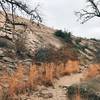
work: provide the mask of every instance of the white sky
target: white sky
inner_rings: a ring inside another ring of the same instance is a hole
[[[74,11],[78,11],[86,6],[86,0],[27,0],[27,4],[28,2],[31,6],[32,7],[39,2],[40,3],[40,7],[41,11],[39,12],[43,13],[40,15],[42,15],[44,19],[43,21],[45,24],[45,25],[55,28],[64,30],[65,29],[71,31],[74,35],[79,36],[90,38],[92,37],[92,38],[94,37],[98,39],[100,39],[100,18],[95,18],[91,20],[84,24],[81,24],[75,20],[77,20],[77,18],[74,14]]]

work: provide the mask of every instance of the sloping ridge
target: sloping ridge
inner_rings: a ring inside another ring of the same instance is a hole
[[[23,35],[26,35],[26,46],[33,51],[38,48],[51,46],[55,48],[59,48],[58,49],[62,47],[63,45],[62,41],[61,41],[52,34],[53,33],[57,30],[55,30],[46,26],[42,24],[39,24],[38,26],[38,24],[34,22],[35,23],[32,23],[28,20],[24,18],[16,16],[15,15],[16,19],[15,17],[16,22],[22,23],[26,24],[26,27],[25,27],[22,25],[17,25],[15,28],[15,32],[16,30],[17,34],[22,34],[20,33],[24,32]],[[11,32],[12,30],[12,26],[11,24],[7,24],[6,31],[3,29],[1,29],[0,33],[0,37],[5,37],[3,38],[8,37],[9,39],[13,39],[11,38],[13,37],[11,33],[13,32]],[[5,19],[3,15],[1,13],[0,16],[0,27],[2,28],[4,24]]]
[[[15,21],[20,23],[24,23],[26,26],[21,25],[17,25],[15,28],[16,33],[19,34],[23,34],[24,37],[26,35],[25,41],[26,39],[25,43],[26,47],[30,50],[29,51],[35,52],[34,51],[40,48],[50,48],[48,47],[55,49],[60,49],[64,46],[65,42],[58,38],[53,34],[56,30],[46,26],[42,24],[38,24],[34,22],[35,23],[32,23],[27,19],[17,16],[15,16]],[[80,54],[79,57],[83,61],[84,59],[88,61],[87,62],[93,61],[95,57],[97,59],[98,59],[98,55],[100,51],[100,41],[98,41],[86,39],[81,38],[81,42],[79,44],[83,46],[87,46],[84,51],[80,50],[79,51]],[[1,26],[0,34],[0,38],[5,38],[11,40],[13,39],[12,33],[13,29],[12,31],[12,26],[11,24],[7,24],[7,25],[6,29],[3,29],[5,19],[3,15],[1,15],[3,14],[1,11],[0,18],[0,28]],[[78,37],[73,36],[72,39],[72,41],[76,42],[75,41],[74,39],[78,39]],[[72,43],[75,45],[76,45],[76,43]],[[68,47],[67,45],[67,47],[71,49],[71,47]],[[70,45],[69,43],[68,45]]]

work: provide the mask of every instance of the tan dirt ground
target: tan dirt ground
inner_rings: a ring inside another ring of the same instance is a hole
[[[60,78],[58,81],[57,79],[54,85],[55,88],[50,87],[48,88],[44,87],[41,89],[39,90],[41,91],[35,92],[31,95],[29,96],[25,96],[25,95],[21,97],[22,99],[20,100],[68,100],[67,95],[66,97],[66,92],[64,88],[61,87],[65,86],[69,86],[76,83],[80,83],[80,79],[83,77],[82,73],[78,73],[76,74],[68,75]]]

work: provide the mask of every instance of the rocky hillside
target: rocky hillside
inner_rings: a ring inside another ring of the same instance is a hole
[[[53,46],[57,48],[60,48],[63,44],[60,40],[54,37],[53,34],[50,34],[55,32],[55,31],[54,29],[47,27],[41,24],[39,24],[39,25],[35,23],[31,23],[29,20],[21,18],[21,17],[16,16],[16,22],[22,24],[26,24],[24,25],[19,25],[15,26],[15,30],[16,34],[15,35],[21,34],[24,33],[23,35],[27,35],[26,40],[27,40],[26,42],[26,46],[27,44],[28,48],[34,50],[32,49],[38,48],[43,46],[47,46],[49,45]],[[1,29],[0,36],[4,37],[8,37],[11,41],[13,37],[11,33],[12,33],[12,25],[8,24],[6,25],[6,29]],[[1,17],[0,24],[1,22],[0,27],[3,27],[4,23],[4,18],[1,14],[0,19]]]
[[[54,84],[54,79],[58,79],[63,76],[74,73],[78,73],[78,75],[74,76],[74,74],[71,76],[65,76],[65,77],[62,82],[62,80],[61,81],[61,85],[62,87],[62,83],[66,79],[65,84],[70,85],[75,82],[77,85],[77,81],[80,82],[81,75],[82,75],[84,70],[88,68],[90,64],[91,64],[88,76],[90,77],[91,73],[95,73],[91,75],[94,76],[100,74],[100,62],[100,40],[92,39],[85,39],[80,37],[76,37],[74,36],[69,32],[64,32],[50,28],[44,25],[40,24],[32,23],[28,20],[21,17],[15,16],[16,18],[16,22],[20,24],[16,26],[15,27],[14,31],[11,24],[6,24],[5,26],[5,19],[1,13],[0,16],[0,100],[11,100],[14,96],[23,98],[20,94],[20,93],[24,94],[26,99],[27,94],[28,95],[35,94],[34,90],[36,89],[37,85],[40,85],[39,90],[37,87],[37,91],[40,92],[41,85],[48,86],[52,86],[53,88],[51,92],[54,91],[55,96],[53,97],[57,98],[57,97],[55,93],[56,91],[58,96],[63,94],[65,95],[58,85],[57,89]],[[42,96],[50,97],[51,99],[53,95],[45,92],[46,93],[42,93]],[[39,93],[35,93],[37,97],[41,96]],[[59,88],[61,93],[59,94],[58,92]],[[91,66],[93,66],[93,69],[91,69]],[[60,99],[63,100],[67,100],[65,99]],[[29,100],[33,100],[33,98]],[[23,100],[26,100],[24,99],[20,99]],[[21,100],[17,99],[15,100]],[[48,89],[50,92],[49,88]]]
[[[76,37],[73,39],[73,43],[76,45],[76,49],[78,49],[79,53],[79,59],[81,60],[82,64],[89,64],[94,62],[98,62],[99,64],[100,58],[100,41],[95,39],[91,39],[77,38]]]
[[[0,16],[0,51],[0,55],[1,59],[3,57],[5,61],[5,57],[9,54],[8,56],[13,56],[16,60],[16,51],[17,53],[17,55],[24,55],[24,59],[27,55],[29,57],[35,54],[33,53],[35,52],[41,48],[51,48],[55,50],[59,50],[65,47],[66,47],[66,51],[68,52],[68,56],[69,55],[73,56],[73,57],[77,55],[72,55],[72,53],[69,53],[70,52],[68,51],[74,50],[77,54],[79,60],[80,58],[81,65],[86,65],[95,62],[99,62],[100,58],[100,41],[98,40],[90,39],[86,39],[73,36],[71,36],[71,39],[72,43],[66,42],[62,39],[54,35],[54,33],[57,31],[53,29],[41,24],[39,25],[35,23],[32,23],[28,20],[21,17],[15,16],[16,18],[16,22],[20,23],[20,25],[17,25],[15,28],[14,32],[13,31],[12,26],[11,24],[7,24],[5,28],[4,26],[3,28],[5,19],[4,17],[1,13]],[[11,58],[6,58],[6,60],[10,60],[12,62]],[[26,25],[21,25],[21,24],[25,24]],[[15,33],[13,36],[12,33],[14,33]],[[16,49],[16,48],[20,48],[17,50]],[[22,52],[19,51],[23,50],[22,51]],[[14,42],[15,40],[15,44]],[[10,51],[11,49],[11,53]],[[6,48],[8,49],[5,49]]]

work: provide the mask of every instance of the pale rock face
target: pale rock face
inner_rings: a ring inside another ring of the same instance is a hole
[[[53,33],[55,32],[55,30],[45,26],[41,24],[40,25],[39,27],[36,23],[31,24],[33,23],[30,23],[30,21],[21,17],[16,16],[16,21],[20,23],[26,23],[27,25],[26,29],[25,27],[21,25],[17,25],[15,28],[15,29],[17,33],[18,34],[22,34],[23,32],[23,35],[26,35],[25,42],[26,47],[33,52],[38,49],[41,48],[43,48],[51,46],[57,49],[61,48],[63,45],[63,44],[60,40],[55,37]],[[7,37],[12,40],[13,38],[13,36],[11,32],[10,31],[8,32],[0,31],[0,36],[3,37]],[[0,16],[0,27],[3,27],[4,23],[5,20],[3,15],[1,13]]]
[[[0,31],[0,36],[2,37],[6,37],[6,36],[10,39],[14,38],[13,37],[13,35],[8,33],[6,33],[2,31]]]
[[[5,19],[3,15],[1,14],[0,15],[0,27],[3,27],[4,25]],[[0,14],[1,13],[3,12],[0,12]]]
[[[36,32],[37,33],[33,32],[35,33],[29,32],[28,31],[27,38],[27,45],[30,49],[34,49],[37,48],[35,49],[40,48],[44,48],[49,46],[53,46],[53,47],[58,49],[62,47],[63,44],[60,42],[61,41],[53,37],[53,35],[46,33],[38,32],[40,33]]]
[[[27,26],[29,27],[26,31],[27,36],[26,39],[26,47],[27,45],[28,49],[31,49],[33,51],[40,48],[44,48],[47,47],[48,48],[50,46],[55,47],[53,48],[60,49],[63,45],[63,43],[52,34],[56,31],[54,30],[42,25],[40,25],[40,27],[35,24],[32,25]]]

